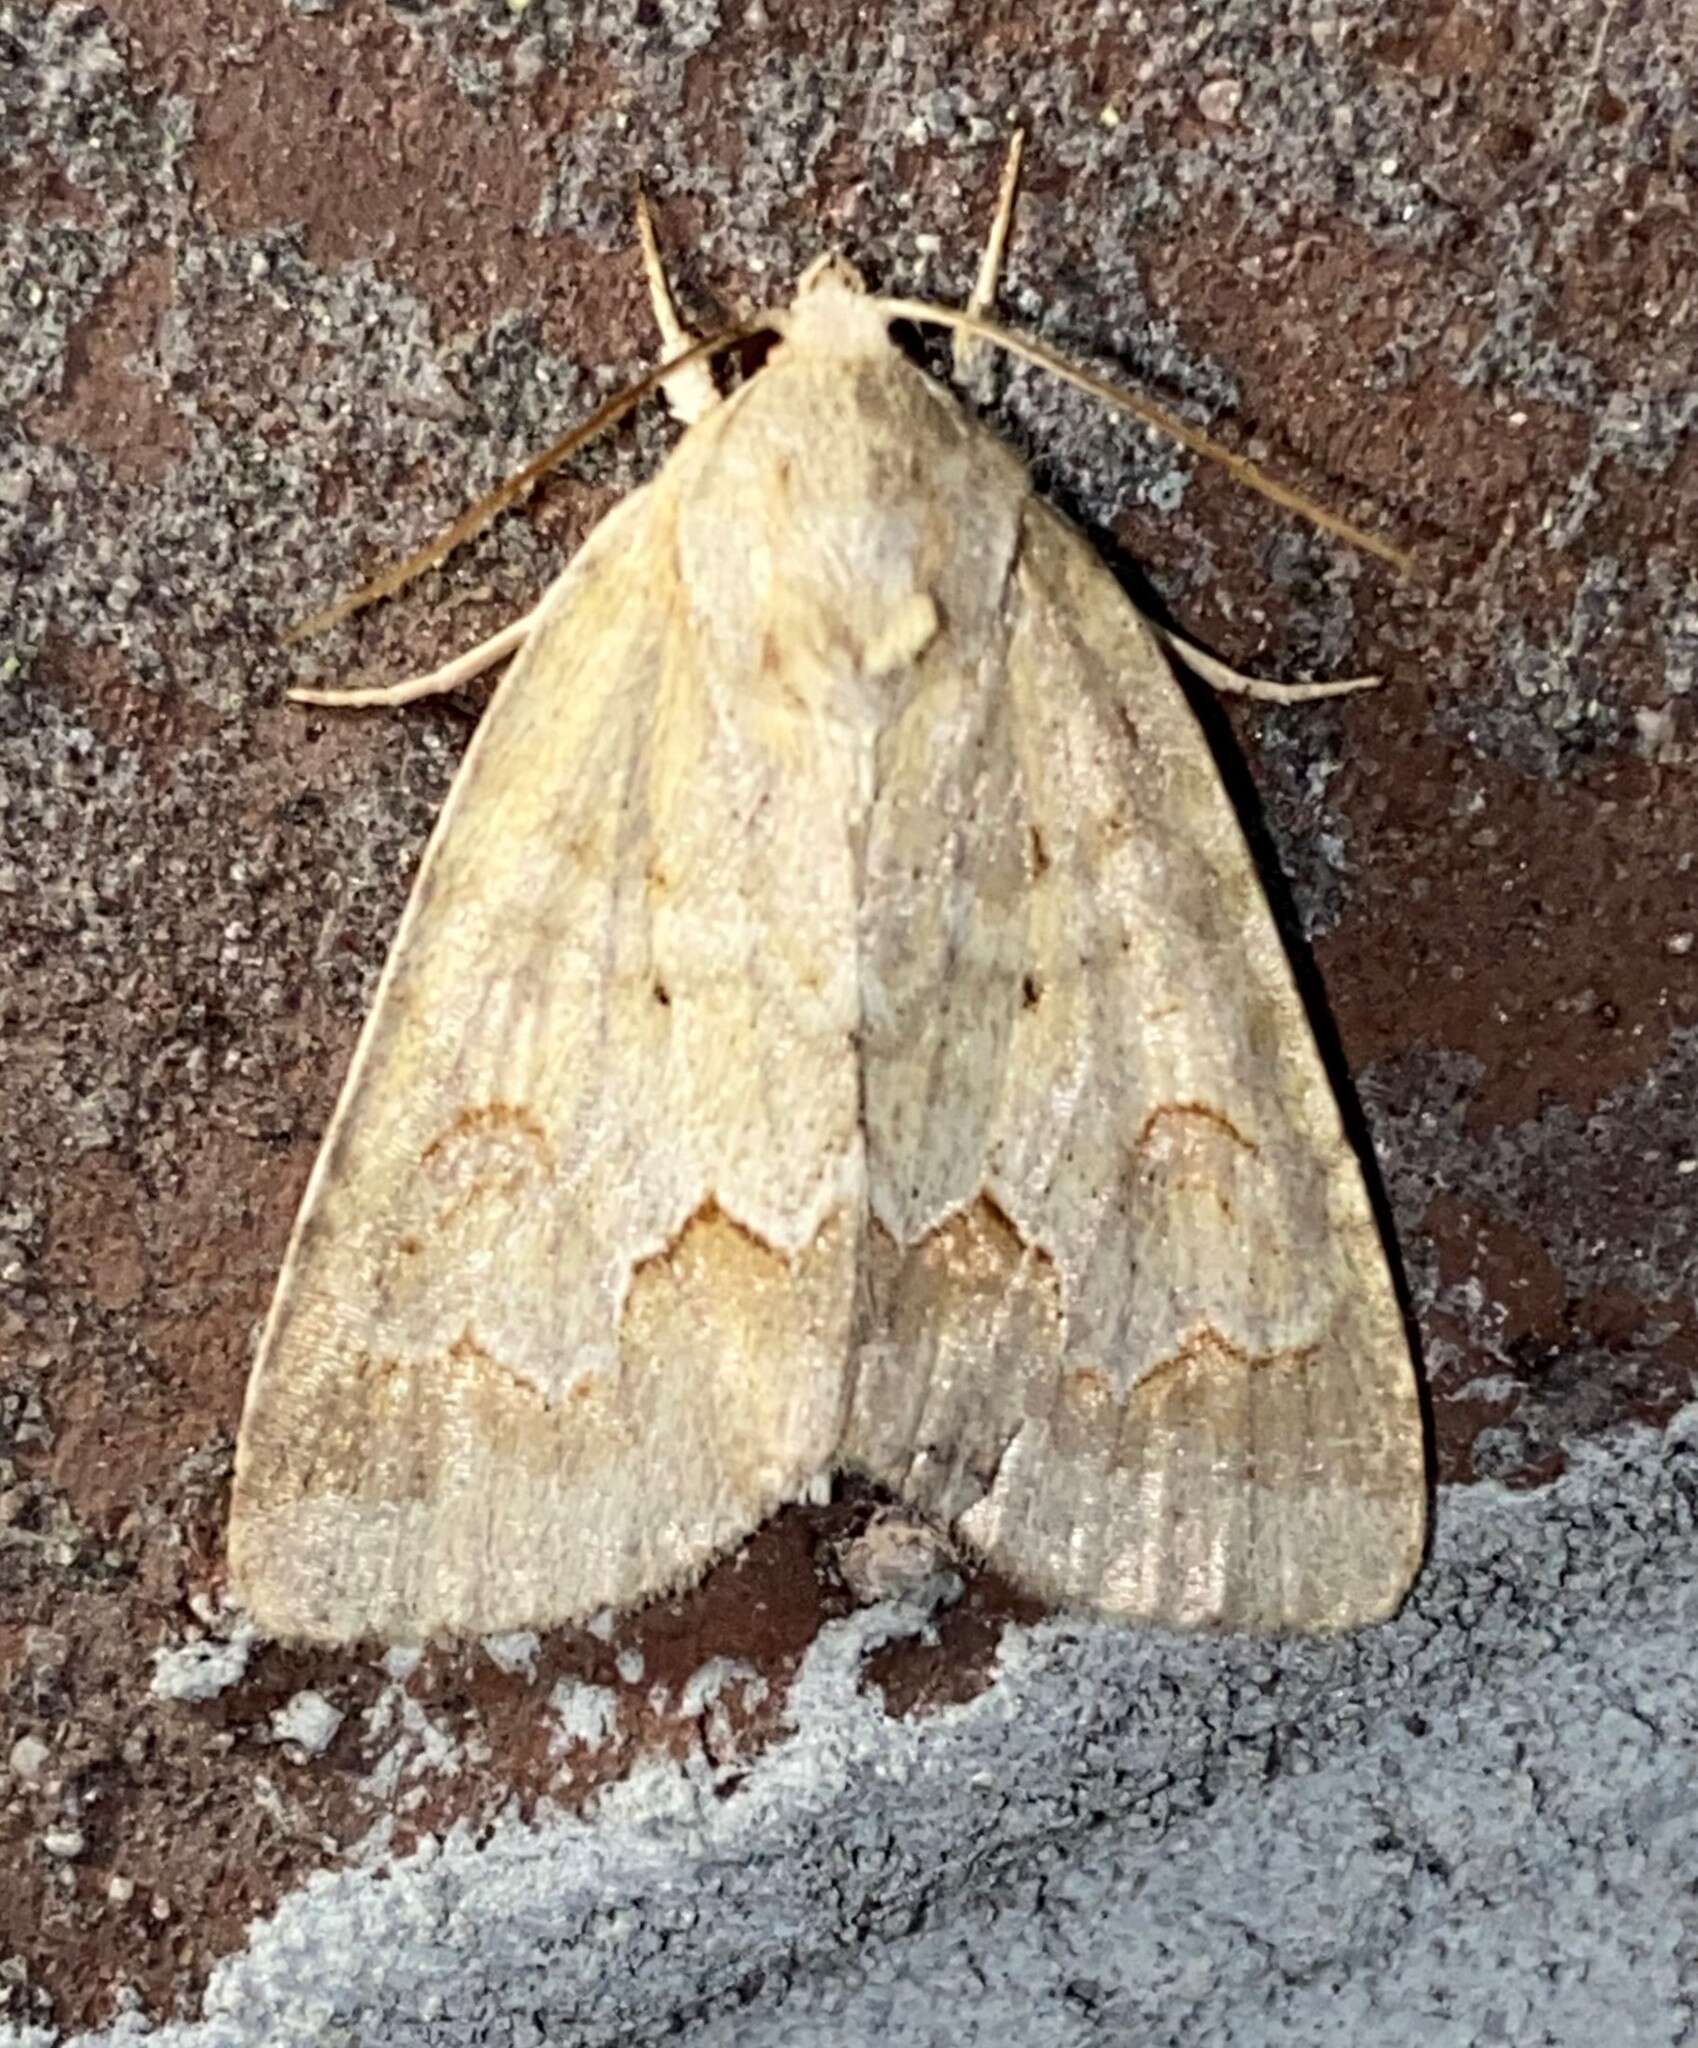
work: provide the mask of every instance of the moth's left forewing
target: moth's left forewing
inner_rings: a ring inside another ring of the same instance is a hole
[[[843,962],[853,954],[848,876],[829,891],[816,877],[818,777],[792,777],[731,718],[741,682],[701,640],[673,547],[703,440],[685,462],[612,512],[562,579],[480,726],[431,841],[300,1215],[249,1387],[237,1457],[229,1552],[233,1586],[262,1628],[332,1642],[550,1625],[682,1586],[814,1475],[836,1440],[858,1236],[856,1090]]]
[[[869,855],[869,899],[890,911],[868,922],[869,976],[886,1024],[870,1034],[864,1077],[873,1217],[863,1343],[854,1378],[846,1455],[945,1520],[1015,1578],[1052,1598],[1183,1625],[1342,1628],[1394,1610],[1417,1568],[1424,1530],[1424,1444],[1409,1349],[1364,1185],[1241,832],[1201,734],[1150,633],[1078,535],[1029,499],[993,629],[946,652],[973,691],[922,747],[892,743]]]

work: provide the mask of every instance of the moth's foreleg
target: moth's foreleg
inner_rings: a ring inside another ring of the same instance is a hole
[[[646,199],[639,190],[636,203],[637,224],[645,273],[655,320],[661,334],[663,363],[697,346],[698,338],[681,322],[660,255]],[[683,424],[692,425],[721,401],[710,363],[704,359],[691,363],[663,382],[662,389],[669,408]]]
[[[988,318],[995,303],[1016,197],[1024,144],[1023,131],[1017,129],[1012,133],[1001,177],[996,208],[976,281],[965,310],[972,319]],[[952,345],[953,363],[957,377],[964,380],[972,376],[984,354],[986,344],[974,336],[957,329]]]

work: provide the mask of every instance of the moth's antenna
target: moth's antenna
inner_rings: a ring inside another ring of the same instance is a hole
[[[661,364],[603,403],[594,413],[473,504],[450,527],[358,589],[288,630],[281,639],[287,646],[332,627],[415,580],[483,530],[504,511],[528,497],[542,478],[664,386],[677,387],[678,373],[707,361],[757,334],[784,325],[781,312],[766,312],[698,343]],[[889,298],[877,302],[891,317],[950,327],[958,338],[987,342],[1034,364],[1113,407],[1137,418],[1225,469],[1239,483],[1406,573],[1413,559],[1395,545],[1351,523],[1147,399],[1079,367],[1043,345],[1020,336],[972,309],[961,311],[914,300]],[[975,306],[1000,261],[1020,158],[1017,135],[1004,172],[997,227],[974,300]]]
[[[450,526],[421,549],[389,567],[370,582],[285,632],[282,645],[292,644],[331,627],[410,583],[486,528],[500,513],[526,498],[544,476],[618,421],[689,365],[707,359],[762,331],[771,322],[757,319],[710,337],[661,365],[604,402],[589,418],[567,433],[475,503]]]
[[[1241,484],[1406,573],[1412,566],[1412,556],[1388,541],[1349,522],[1306,495],[1274,479],[1245,457],[1239,456],[1193,426],[1146,399],[1077,366],[1045,346],[1022,337],[980,315],[906,299],[882,298],[877,304],[892,317],[945,326],[959,334],[986,341],[1032,363],[1110,405],[1141,420],[1222,467]]]

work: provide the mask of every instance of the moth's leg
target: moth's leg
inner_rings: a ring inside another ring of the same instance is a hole
[[[638,231],[653,313],[662,338],[662,362],[687,351],[698,339],[680,321],[658,247],[645,195],[639,190],[636,203]],[[708,361],[701,360],[691,364],[663,383],[662,390],[672,412],[685,425],[693,424],[720,402],[720,395]]]
[[[994,304],[1013,214],[1024,145],[1023,131],[1016,129],[1012,134],[1002,174],[995,213],[977,278],[965,310],[970,317],[981,319],[988,316]],[[974,372],[987,345],[977,337],[957,331],[952,345],[954,370],[963,380]]]
[[[1327,682],[1279,682],[1243,674],[1142,613],[1140,615],[1163,646],[1212,687],[1224,693],[1243,695],[1259,701],[1285,703],[1307,702],[1347,694],[1378,686],[1383,680],[1378,674]]]
[[[290,701],[329,707],[395,706],[452,690],[479,674],[518,649],[534,628],[541,605],[486,640],[427,674],[393,684],[336,691],[299,688],[288,691]]]

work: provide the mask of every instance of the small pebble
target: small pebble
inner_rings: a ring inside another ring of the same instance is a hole
[[[31,1782],[39,1776],[50,1755],[48,1745],[35,1735],[24,1735],[14,1742],[9,1753],[9,1767],[14,1775],[25,1782]]]
[[[1241,81],[1233,78],[1220,78],[1209,81],[1197,94],[1197,104],[1205,119],[1219,125],[1229,125],[1235,120],[1243,99],[1244,89]]]
[[[309,1756],[318,1756],[328,1748],[343,1720],[343,1713],[317,1691],[308,1689],[296,1694],[270,1717],[273,1734],[277,1741],[295,1746]]]

